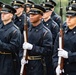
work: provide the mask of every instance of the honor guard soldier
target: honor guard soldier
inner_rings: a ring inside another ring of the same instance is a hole
[[[52,15],[52,10],[53,6],[49,3],[42,3],[44,4],[40,4],[46,9],[46,11],[43,16],[43,24],[52,32],[53,42],[52,51],[48,51],[50,52],[45,56],[45,60],[46,64],[47,75],[54,75],[54,72],[52,62],[52,56],[54,44],[55,39],[59,31],[59,27],[57,23],[54,21],[52,19],[50,15],[51,13]]]
[[[10,6],[8,5],[3,4],[2,7],[1,13],[1,17],[2,23],[0,25],[0,36],[1,34],[0,39],[0,74],[3,75],[20,75],[18,74],[19,72],[19,68],[18,68],[20,63],[19,62],[19,61],[18,58],[19,60],[18,55],[19,49],[21,45],[20,43],[21,43],[20,39],[21,41],[21,34],[19,28],[13,23],[12,19],[14,14],[15,14],[16,10]]]
[[[33,1],[29,0],[25,3],[26,14],[29,18],[29,12],[31,8],[32,5],[35,4]]]
[[[59,15],[56,13],[55,13],[54,9],[57,4],[56,4],[55,0],[46,0],[46,2],[50,2],[54,7],[52,9],[52,15],[51,16],[52,18],[59,26],[60,27],[61,20]]]
[[[4,3],[0,2],[0,12],[2,9],[2,4]],[[1,12],[0,15],[0,24],[2,22],[1,19]]]
[[[16,15],[14,18],[14,22],[19,28],[21,32],[21,34],[23,34],[24,26],[24,19],[25,17],[23,13],[24,9],[24,2],[21,0],[22,1],[16,0],[18,1],[13,1],[12,4],[13,8],[17,9],[16,10],[15,16]]]
[[[65,31],[64,32],[63,39],[64,45],[63,49],[59,49],[58,46],[59,48],[58,43],[58,36],[55,42],[55,45],[53,59],[54,66],[56,69],[56,73],[60,73],[61,72],[59,64],[57,67],[58,60],[58,56],[61,57],[65,58],[64,59],[64,63],[62,64],[64,64],[63,69],[64,71],[62,75],[76,75],[76,4],[72,4],[66,8],[66,21],[67,27]]]
[[[44,75],[43,59],[44,55],[46,55],[50,50],[51,52],[52,40],[52,35],[49,29],[45,27],[43,23],[42,22],[42,18],[43,14],[45,11],[44,7],[43,7],[39,5],[35,4],[36,5],[32,5],[32,7],[29,13],[31,25],[28,30],[28,42],[24,42],[23,47],[24,50],[28,50],[28,64],[25,66],[27,66],[26,71],[27,75]],[[21,62],[22,63],[24,63],[23,59]]]
[[[25,13],[24,12],[24,6],[25,8],[24,1],[22,0],[21,1],[19,0],[15,1],[13,1],[12,4],[13,8],[17,9],[16,10],[16,11],[14,18],[13,22],[14,20],[14,22],[19,28],[21,32],[23,40],[22,38],[22,45],[23,43],[24,39],[23,41],[24,38],[23,37],[24,25],[24,24],[27,18],[28,23],[27,21],[28,28],[30,25],[30,23],[28,18],[25,17],[27,17]],[[19,54],[21,59],[22,55],[22,47],[20,51],[21,51]]]
[[[72,4],[76,4],[76,0],[71,0],[68,2],[68,6]],[[66,29],[67,23],[66,25],[66,20],[63,24],[63,29]]]

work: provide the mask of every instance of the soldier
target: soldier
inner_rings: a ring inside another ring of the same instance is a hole
[[[63,35],[64,43],[64,48],[62,49],[58,49],[59,45],[58,47],[58,36],[55,43],[55,45],[53,59],[54,66],[56,69],[56,73],[60,73],[61,69],[60,71],[60,66],[58,65],[57,67],[58,60],[58,56],[65,58],[64,59],[64,68],[63,66],[64,71],[63,75],[76,75],[76,68],[75,70],[76,66],[76,4],[71,4],[73,5],[68,6],[66,10],[66,20],[67,28],[64,32],[64,37]]]
[[[24,42],[23,47],[23,49],[27,50],[28,48],[28,59],[27,70],[26,71],[27,75],[44,75],[44,70],[42,69],[44,69],[43,65],[43,61],[42,57],[48,53],[50,50],[51,52],[52,40],[52,35],[49,29],[44,26],[41,20],[42,20],[43,12],[45,12],[45,10],[42,6],[38,5],[32,5],[32,7],[29,13],[30,15],[30,19],[31,25],[29,29],[28,30],[28,42]],[[23,63],[22,61],[21,63]]]
[[[71,0],[68,2],[68,6],[72,4],[75,4],[76,2],[76,0]],[[63,29],[66,29],[67,23],[66,25],[66,20],[63,24]]]
[[[24,2],[22,1],[20,1],[16,0],[18,1],[13,1],[12,4],[13,8],[17,9],[16,10],[15,16],[16,15],[14,19],[14,23],[18,26],[21,32],[21,34],[23,34],[24,26],[24,19],[25,17],[23,13],[24,9]]]
[[[22,36],[23,39],[22,39],[22,42],[21,42],[23,45],[23,41],[24,38],[23,37],[24,25],[24,24],[26,20],[26,16],[24,12],[24,1],[20,0],[22,1],[18,0],[17,1],[13,1],[12,4],[13,8],[17,9],[16,10],[15,16],[13,22],[14,20],[14,22],[19,28],[21,32]],[[22,54],[22,50],[23,52],[22,47],[19,54],[21,60]],[[27,23],[29,28],[30,24],[28,17],[27,20],[28,22]]]
[[[25,3],[26,10],[26,14],[29,18],[29,12],[31,8],[32,5],[35,4],[33,1],[29,0],[27,1],[29,2]]]
[[[3,75],[20,75],[18,74],[19,72],[19,68],[18,68],[20,63],[19,62],[18,58],[19,59],[18,57],[19,47],[20,49],[21,43],[20,45],[21,41],[20,42],[21,38],[21,34],[20,31],[17,26],[16,27],[12,21],[13,15],[15,14],[16,10],[10,6],[8,5],[3,4],[2,7],[1,14],[1,18],[3,22],[0,24],[0,36],[1,34],[0,39],[0,74]],[[16,60],[17,57],[18,59]]]
[[[53,45],[54,45],[54,42],[58,32],[59,32],[59,27],[58,24],[55,21],[53,21],[51,17],[50,14],[52,14],[52,10],[51,10],[53,7],[50,3],[43,3],[42,6],[44,6],[46,10],[46,12],[44,13],[44,15],[43,15],[43,23],[46,27],[49,28],[52,33],[52,37],[53,37]],[[52,65],[52,53],[53,53],[53,48],[52,48],[52,52],[51,51],[45,56],[46,68],[47,69],[47,75],[54,75],[53,65]],[[52,46],[53,47],[53,46]]]
[[[58,14],[54,12],[54,9],[56,5],[56,2],[53,0],[46,0],[46,2],[50,2],[54,7],[52,9],[52,15],[51,16],[52,18],[59,26],[60,27],[61,20],[59,15]]]
[[[49,3],[43,3],[42,6],[44,6],[46,10],[46,11],[43,16],[43,24],[48,28],[49,28],[52,33],[53,37],[53,45],[54,43],[54,42],[58,32],[59,32],[59,27],[57,23],[51,18],[50,14],[52,14],[52,10],[53,6]]]

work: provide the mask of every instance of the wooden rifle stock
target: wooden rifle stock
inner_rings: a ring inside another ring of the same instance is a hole
[[[60,28],[59,41],[59,49],[63,49],[64,44],[63,39],[63,32],[62,23],[63,25],[62,18],[62,14],[63,8],[61,6],[61,0],[60,1],[60,11],[61,21]],[[58,75],[62,75],[63,71],[64,61],[63,57],[59,57],[58,61],[58,65],[60,65],[61,74],[60,72]]]
[[[28,38],[27,35],[28,37],[28,31],[27,18],[27,14],[25,19],[24,17],[24,42],[27,42]],[[24,65],[23,63],[21,66],[20,75],[26,75],[26,64]],[[23,58],[21,59],[25,59],[27,62],[28,58],[27,59],[28,55],[27,50],[24,50],[23,54]],[[25,9],[24,7],[25,15],[26,13],[26,8],[24,4]],[[26,0],[23,1],[27,3],[28,1],[29,0],[24,1]]]
[[[60,27],[60,31],[59,40],[59,49],[63,49],[63,31]],[[58,65],[60,65],[60,67],[61,73],[57,75],[62,75],[63,69],[64,61],[63,57],[59,57],[58,61]]]
[[[28,39],[27,35],[28,37],[28,30],[27,19],[27,15],[26,18],[24,21],[25,22],[24,25],[24,42],[27,42],[27,37]],[[21,64],[21,66],[20,75],[26,75],[26,64],[24,65],[25,64]],[[25,59],[27,61],[28,60],[27,56],[28,58],[27,50],[24,50],[23,54],[23,58],[21,59]]]

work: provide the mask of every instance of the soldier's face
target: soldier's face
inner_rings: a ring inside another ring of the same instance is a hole
[[[14,14],[19,15],[23,12],[24,8],[20,7],[16,9],[16,13]]]
[[[41,21],[42,17],[42,15],[40,14],[30,14],[30,22],[32,23],[36,23],[40,21]]]
[[[43,14],[43,19],[47,19],[49,16],[50,18],[50,16],[52,13],[52,11],[48,11]]]
[[[11,20],[13,16],[14,15],[10,13],[6,13],[2,12],[1,14],[1,18],[3,22],[6,22]]]
[[[30,7],[26,7],[26,13],[29,13],[30,9]]]
[[[76,16],[67,16],[66,20],[67,26],[71,29],[73,29],[76,25]]]

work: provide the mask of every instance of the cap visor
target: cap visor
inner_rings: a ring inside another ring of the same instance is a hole
[[[18,6],[13,6],[13,8],[17,9],[18,8],[20,7]]]
[[[2,10],[0,12],[3,13],[10,13],[8,11]]]
[[[67,15],[65,16],[76,16],[76,13],[69,12],[65,14]]]

